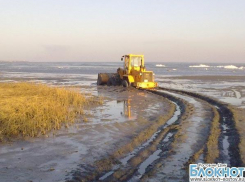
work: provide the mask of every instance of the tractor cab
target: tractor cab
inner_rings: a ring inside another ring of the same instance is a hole
[[[144,67],[144,56],[142,55],[124,55],[126,56],[122,56],[121,60],[123,61],[124,59],[124,68],[127,74],[131,74],[133,70],[134,71],[143,71]]]

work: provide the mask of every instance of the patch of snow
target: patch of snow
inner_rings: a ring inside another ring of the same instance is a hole
[[[233,65],[227,65],[225,66],[217,66],[218,68],[231,69],[238,69],[243,70],[245,67],[241,66],[242,67],[238,67]]]
[[[167,67],[165,65],[161,64],[156,64],[156,67]]]
[[[211,66],[208,65],[201,64],[199,65],[194,65],[188,67],[195,68],[207,68]]]

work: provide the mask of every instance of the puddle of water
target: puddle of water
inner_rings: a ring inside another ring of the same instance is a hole
[[[114,173],[114,171],[111,171],[107,173],[103,176],[98,179],[100,180],[104,180],[105,179]]]
[[[223,162],[224,163],[226,163],[229,167],[230,161],[229,163],[230,159],[228,151],[229,146],[228,137],[228,136],[224,136],[222,143],[223,141],[223,152],[225,156],[225,158]]]
[[[138,174],[132,177],[128,182],[134,182],[140,180],[140,179],[145,172],[147,167],[160,157],[159,155],[162,151],[163,150],[159,149],[157,150],[151,155],[142,163],[141,164],[139,167],[138,172]]]
[[[145,172],[147,167],[160,157],[159,155],[162,151],[163,150],[159,149],[157,150],[151,155],[142,163],[141,164],[139,167],[138,171],[140,175],[140,178]]]
[[[137,116],[136,112],[132,110],[130,104],[129,100],[125,100],[121,101],[111,100],[113,101],[109,101],[105,102],[103,106],[91,110],[89,111],[93,113],[93,117],[90,122],[86,123],[82,123],[81,125],[86,125],[105,124],[109,124],[119,122],[123,122],[127,121],[134,120],[138,117]]]
[[[133,157],[142,149],[149,145],[157,136],[160,132],[162,130],[159,130],[153,134],[150,139],[149,139],[144,143],[142,145],[135,149],[125,157],[119,161],[125,166],[129,160]]]
[[[230,164],[230,158],[228,150],[229,147],[228,136],[224,136],[222,141],[223,147],[223,149],[224,161],[222,162],[227,163],[228,167]],[[226,124],[223,124],[222,129],[223,127],[223,134],[226,135],[227,131],[229,128]],[[226,121],[226,117],[223,117],[223,121],[225,122]]]
[[[47,84],[52,84],[50,85],[56,84],[68,86],[89,86],[96,83],[97,75],[81,74],[65,74],[65,75],[57,73],[44,73],[46,74],[40,73],[36,73],[18,72],[13,72],[9,73],[5,73],[4,75],[0,75],[4,78],[10,80],[20,79],[20,78],[25,80],[26,79],[33,82],[34,81],[35,82]]]
[[[204,158],[204,154],[202,153],[196,162],[197,164],[200,163],[205,163]]]
[[[140,165],[138,169],[137,174],[132,177],[129,181],[129,182],[133,182],[138,179],[139,179],[143,176],[146,171],[147,167],[149,166],[155,161],[160,158],[160,154],[162,153],[162,149],[158,149],[143,162]],[[163,140],[164,143],[161,145],[163,146],[168,142],[173,135],[173,133],[168,133]]]
[[[168,142],[169,140],[173,135],[173,133],[168,133],[164,139],[163,142]],[[164,145],[164,144],[163,143],[163,145]]]

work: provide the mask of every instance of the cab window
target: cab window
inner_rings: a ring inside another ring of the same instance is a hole
[[[133,56],[135,57],[131,57],[131,66],[134,67],[140,67],[141,65],[141,59],[143,58],[139,57]]]

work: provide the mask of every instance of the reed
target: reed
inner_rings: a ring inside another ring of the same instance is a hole
[[[69,127],[70,124],[74,123],[77,116],[84,114],[84,107],[95,101],[92,97],[86,97],[79,92],[77,88],[61,88],[53,87],[42,84],[29,83],[25,82],[18,83],[0,83],[0,141],[11,138],[20,136],[23,137],[33,137],[37,136],[41,134],[44,135],[48,132],[52,130],[57,130],[64,126]],[[98,102],[102,102],[101,100]]]

